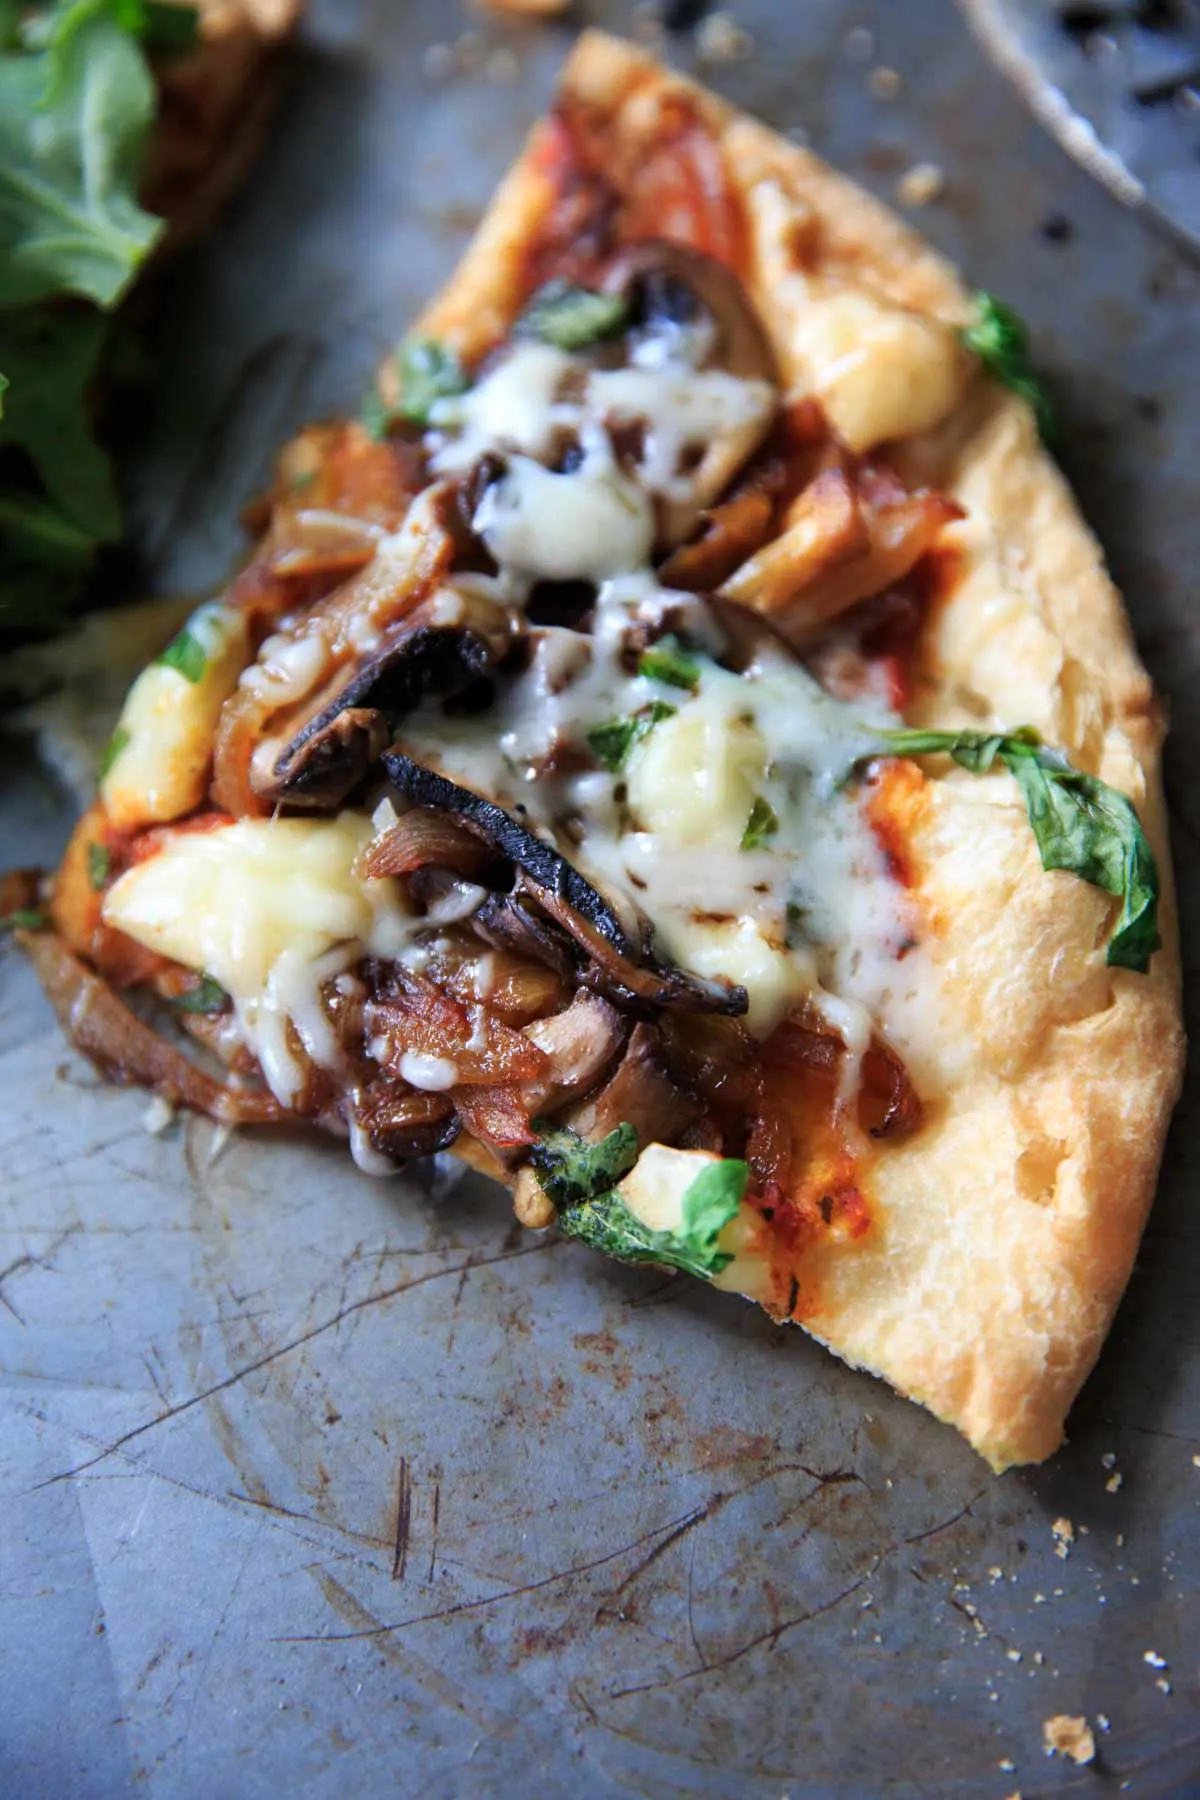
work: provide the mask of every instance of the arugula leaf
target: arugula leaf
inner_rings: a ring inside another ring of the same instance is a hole
[[[0,444],[25,452],[49,500],[58,513],[88,539],[88,555],[98,544],[118,541],[122,526],[121,509],[111,462],[95,441],[88,418],[89,394],[109,332],[109,322],[97,310],[19,308],[0,315],[0,360],[12,384],[0,430]],[[55,532],[47,557],[53,566],[61,566],[61,534]],[[23,552],[34,561],[42,560],[38,544],[27,541]]]
[[[172,998],[171,1003],[178,1010],[184,1012],[210,1014],[224,1011],[229,1005],[229,996],[224,988],[212,977],[206,974],[201,977],[195,986]]]
[[[111,865],[111,858],[108,846],[102,842],[92,841],[87,844],[87,866],[90,884],[94,891],[101,891],[108,881]]]
[[[569,352],[578,351],[619,334],[627,323],[630,308],[621,295],[598,293],[565,280],[550,281],[536,292],[518,321],[516,329],[520,335],[531,336]]]
[[[1031,365],[1027,329],[1017,313],[996,297],[981,290],[975,297],[975,318],[961,333],[964,346],[977,356],[992,376],[1025,399],[1033,409],[1042,440],[1049,444],[1056,436],[1056,423],[1050,402]]]
[[[1130,800],[1101,780],[1073,767],[1061,752],[1042,745],[1037,733],[1027,726],[1011,734],[910,730],[889,731],[881,734],[891,752],[898,755],[946,754],[974,773],[987,773],[998,760],[1013,774],[1021,789],[1044,870],[1063,869],[1123,901],[1107,952],[1107,964],[1145,973],[1160,942],[1157,920],[1159,878],[1155,858]]]
[[[3,396],[9,385],[9,379],[2,373],[0,373],[0,421],[4,416]]]
[[[779,820],[770,804],[762,796],[755,798],[741,841],[741,849],[751,851],[758,849],[778,830]]]
[[[531,1155],[531,1160],[548,1195],[560,1210],[590,1200],[609,1188],[633,1166],[638,1156],[637,1133],[632,1125],[622,1124],[597,1144],[591,1144],[567,1127],[556,1126],[539,1119],[533,1123],[540,1140]]]
[[[646,1262],[672,1267],[702,1279],[711,1279],[732,1261],[732,1253],[718,1249],[719,1234],[738,1212],[750,1175],[745,1161],[724,1159],[706,1166],[688,1187],[681,1199],[681,1224],[677,1231],[655,1230],[645,1225],[631,1210],[617,1191],[603,1193],[560,1211],[559,1224],[563,1232],[622,1262]]]
[[[80,294],[107,308],[119,299],[161,233],[163,224],[138,206],[136,192],[143,152],[156,109],[155,86],[137,40],[119,23],[106,0],[64,0],[45,17],[44,48],[0,56],[0,306],[22,305],[64,292]]]
[[[619,773],[626,765],[634,749],[643,742],[657,724],[675,715],[677,709],[663,702],[656,700],[629,718],[615,718],[596,727],[586,734],[587,743],[604,767],[611,773]]]
[[[700,663],[682,649],[674,638],[668,636],[642,653],[638,667],[639,675],[693,692],[699,684],[701,673]]]
[[[198,638],[185,626],[171,641],[156,660],[161,664],[173,668],[194,686],[203,678],[208,660],[205,651]]]

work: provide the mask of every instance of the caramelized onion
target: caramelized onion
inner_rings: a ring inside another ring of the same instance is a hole
[[[446,1066],[446,1087],[488,1085],[537,1079],[548,1071],[548,1058],[525,1036],[504,1023],[481,1004],[461,1004],[416,972],[397,967],[389,996],[370,1002],[364,1011],[367,1036],[380,1040],[381,1059],[392,1072],[406,1081],[405,1058],[421,1057]]]
[[[21,932],[17,936],[32,960],[42,986],[69,1041],[112,1083],[147,1087],[173,1103],[183,1103],[225,1125],[275,1123],[288,1114],[268,1091],[234,1090],[212,1079],[138,1017],[51,932]]]
[[[468,879],[476,877],[495,858],[479,838],[444,814],[423,807],[415,807],[402,815],[386,833],[372,841],[356,859],[355,872],[360,878],[402,877],[431,865]]]

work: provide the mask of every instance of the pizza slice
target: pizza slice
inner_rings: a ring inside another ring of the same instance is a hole
[[[255,552],[225,595],[203,607],[130,691],[99,787],[53,885],[49,924],[23,936],[72,1039],[105,1070],[232,1123],[306,1119],[340,1135],[369,1172],[449,1149],[510,1186],[520,1220],[745,1293],[956,1424],[996,1467],[1047,1456],[1112,1319],[1150,1201],[1181,1064],[1178,975],[1158,768],[1162,721],[1098,551],[1038,435],[1037,397],[1013,316],[977,298],[904,225],[822,163],[625,44],[590,32],[450,285],[381,373],[363,421],[314,427],[284,451]],[[220,1079],[129,1010],[122,988],[149,987],[230,1073]]]

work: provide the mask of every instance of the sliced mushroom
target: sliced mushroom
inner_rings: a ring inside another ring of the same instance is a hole
[[[262,770],[252,764],[250,785],[261,800],[295,806],[325,808],[339,805],[379,759],[398,721],[418,705],[427,692],[450,699],[486,681],[507,658],[523,628],[515,613],[446,588],[433,595],[390,632],[371,653],[338,674],[332,696],[328,688],[318,696],[315,708],[271,765]]]
[[[583,1137],[599,1141],[622,1123],[634,1125],[640,1143],[672,1143],[698,1120],[703,1109],[700,1103],[675,1082],[667,1065],[661,1037],[653,1027],[643,1022],[636,1024],[618,1068],[600,1092],[571,1115],[569,1123]]]
[[[595,1086],[621,1050],[628,1026],[616,1009],[600,997],[580,992],[563,1012],[525,1026],[525,1034],[548,1057],[550,1066],[546,1077],[527,1085],[524,1093],[532,1115],[554,1110]]]
[[[354,1097],[355,1117],[367,1136],[372,1148],[397,1162],[435,1154],[447,1148],[460,1133],[461,1123],[448,1095],[422,1092],[400,1087],[391,1078],[375,1082]]]

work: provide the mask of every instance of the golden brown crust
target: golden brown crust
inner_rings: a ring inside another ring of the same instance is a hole
[[[946,533],[961,572],[929,630],[913,719],[941,724],[1030,725],[1136,801],[1163,872],[1163,945],[1147,977],[1105,966],[1114,903],[1068,874],[1044,874],[1011,780],[954,773],[924,784],[908,824],[919,900],[931,939],[937,989],[923,1021],[887,1021],[932,1103],[930,1123],[911,1143],[881,1152],[870,1171],[874,1229],[854,1242],[828,1240],[798,1256],[798,1320],[845,1359],[873,1370],[959,1427],[995,1466],[1044,1458],[1060,1443],[1066,1412],[1096,1357],[1127,1279],[1150,1202],[1182,1063],[1178,957],[1159,769],[1163,721],[1135,650],[1121,600],[1057,467],[1040,446],[1027,405],[987,383],[963,360],[953,328],[966,317],[971,297],[954,270],[886,209],[825,165],[618,40],[586,33],[565,70],[564,92],[602,116],[613,135],[651,135],[663,102],[685,93],[717,137],[749,222],[748,282],[788,381],[840,408],[868,443],[894,415],[862,416],[862,395],[822,390],[827,353],[847,304],[868,327],[867,390],[921,423],[894,452],[898,466],[934,479],[968,510]],[[521,255],[549,200],[532,146],[508,177],[452,284],[421,322],[469,355],[504,332],[519,288]],[[904,383],[919,357],[921,381]]]

